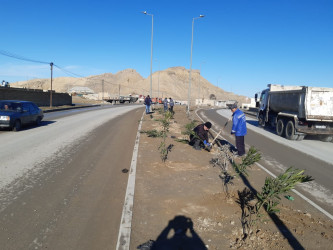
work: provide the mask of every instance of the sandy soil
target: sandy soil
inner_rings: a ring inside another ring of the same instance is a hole
[[[180,132],[185,131],[185,125],[189,123],[191,118],[199,121],[198,117],[187,117],[184,106],[175,106],[175,118],[171,120],[169,135],[166,141],[167,145],[173,145],[165,163],[162,162],[158,148],[163,138],[150,138],[146,133],[141,134],[138,158],[135,198],[134,204],[131,240],[131,249],[152,249],[148,246],[154,242],[158,249],[224,249],[228,248],[253,249],[330,249],[333,238],[333,222],[317,211],[304,201],[292,194],[294,201],[287,200],[283,197],[279,207],[282,211],[274,216],[269,216],[265,212],[260,220],[256,220],[249,235],[244,239],[241,219],[242,209],[237,202],[239,198],[238,191],[243,191],[246,186],[260,191],[268,174],[254,165],[250,170],[248,178],[243,179],[236,175],[230,165],[227,172],[234,178],[228,186],[228,193],[221,177],[221,169],[209,163],[220,151],[216,146],[211,152],[203,151],[197,151],[188,145],[177,141],[175,139],[188,139]],[[145,131],[154,129],[161,130],[159,119],[163,116],[156,111],[150,115],[145,115],[141,129]]]

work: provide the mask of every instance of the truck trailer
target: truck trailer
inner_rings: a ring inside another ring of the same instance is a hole
[[[264,127],[271,126],[276,129],[277,134],[290,140],[302,140],[307,135],[318,135],[320,140],[328,142],[333,140],[333,88],[326,88],[302,86],[286,86],[269,84],[267,89],[263,90],[260,95],[260,99],[256,98],[256,101],[259,105],[257,116],[260,125]]]

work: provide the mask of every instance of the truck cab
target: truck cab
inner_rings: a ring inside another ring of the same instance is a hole
[[[256,95],[256,105],[258,108],[257,118],[259,122],[259,125],[264,126],[267,121],[266,115],[266,111],[268,103],[269,89],[265,89],[260,93],[259,91],[260,96],[258,100],[258,92]]]
[[[268,97],[269,89],[266,89],[262,91],[260,95],[259,102],[259,109],[260,111],[264,111],[266,109],[268,101]]]

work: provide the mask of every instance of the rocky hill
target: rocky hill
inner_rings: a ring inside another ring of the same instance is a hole
[[[53,90],[60,92],[66,92],[76,86],[83,86],[88,87],[96,93],[102,92],[102,89],[112,95],[126,95],[130,94],[135,95],[146,95],[150,93],[150,77],[144,79],[135,69],[126,69],[115,74],[109,73],[82,78],[68,77],[59,77],[53,79]],[[189,70],[182,67],[173,67],[165,70],[154,72],[152,80],[152,92],[153,97],[171,97],[176,100],[188,100],[189,74]],[[236,100],[241,103],[246,102],[246,97],[237,95],[233,93],[224,91],[224,90],[215,86],[201,76],[199,70],[192,70],[191,76],[191,98],[195,99],[199,98],[210,99],[215,97],[218,100]],[[50,79],[31,79],[33,80],[11,83],[11,87],[21,87],[48,90],[50,89]]]

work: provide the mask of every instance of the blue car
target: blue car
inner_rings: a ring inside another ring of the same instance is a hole
[[[8,128],[14,131],[20,131],[21,127],[29,124],[35,124],[40,125],[43,118],[44,117],[43,112],[35,103],[29,101],[9,100],[0,100],[0,128]]]

